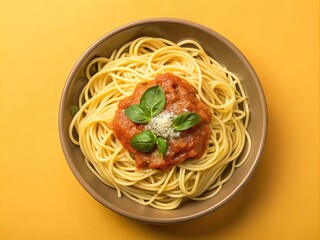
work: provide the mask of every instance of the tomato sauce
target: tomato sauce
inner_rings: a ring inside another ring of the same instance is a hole
[[[181,163],[187,159],[199,159],[207,149],[210,136],[210,129],[209,125],[212,119],[212,115],[207,106],[196,98],[196,90],[187,81],[176,76],[170,73],[166,73],[157,76],[154,80],[146,84],[138,84],[132,95],[120,101],[112,124],[112,128],[115,136],[128,151],[133,154],[137,168],[148,168],[164,170]],[[144,125],[132,122],[125,114],[125,109],[131,105],[135,104],[139,104],[141,96],[149,88],[156,85],[160,85],[164,91],[166,99],[166,103],[164,111],[168,111],[176,115],[179,115],[187,111],[196,113],[201,116],[200,122],[188,129],[181,132],[179,137],[175,137],[167,139],[168,147],[165,157],[162,157],[156,147],[151,153],[140,153],[131,146],[130,141],[134,135],[138,134],[144,130]]]

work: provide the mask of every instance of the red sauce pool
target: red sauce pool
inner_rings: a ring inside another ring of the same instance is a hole
[[[147,84],[138,84],[132,95],[120,101],[112,124],[112,128],[115,136],[129,152],[133,154],[137,168],[148,168],[164,170],[172,167],[180,163],[189,158],[198,159],[203,155],[207,148],[210,135],[210,129],[209,125],[212,117],[211,113],[206,105],[196,98],[196,91],[187,81],[169,73],[165,73],[157,76],[154,80]],[[166,102],[164,111],[169,111],[176,115],[179,115],[187,111],[196,113],[201,116],[201,121],[190,129],[181,132],[179,137],[168,139],[168,148],[164,159],[156,148],[150,153],[140,153],[131,146],[130,141],[133,136],[144,130],[144,125],[132,122],[125,114],[124,110],[132,104],[139,104],[142,94],[149,88],[156,85],[160,85],[165,92]]]

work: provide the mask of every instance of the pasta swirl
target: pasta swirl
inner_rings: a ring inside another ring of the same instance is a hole
[[[249,119],[249,107],[246,95],[239,79],[236,75],[229,71],[206,53],[200,44],[192,40],[186,40],[176,43],[160,38],[140,37],[113,51],[110,57],[96,57],[87,65],[86,74],[88,82],[81,92],[78,103],[79,110],[70,124],[69,135],[72,142],[80,147],[88,167],[102,182],[116,190],[119,197],[123,195],[141,204],[164,210],[176,209],[183,202],[187,200],[203,201],[217,195],[223,185],[232,175],[235,169],[241,166],[248,156],[251,146],[251,140],[247,130]],[[197,91],[197,98],[207,105],[213,116],[210,126],[211,134],[208,147],[204,155],[199,159],[190,159],[166,171],[151,169],[136,169],[135,161],[128,152],[114,136],[111,125],[119,101],[131,95],[138,83],[152,81],[156,76],[165,72],[169,72],[189,82]],[[237,160],[242,152],[241,161]]]

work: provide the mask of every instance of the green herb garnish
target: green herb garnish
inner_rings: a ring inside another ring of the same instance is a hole
[[[138,104],[134,105],[132,105],[128,107],[125,111],[126,116],[131,120],[136,123],[142,124],[144,123],[148,123],[151,119],[151,117],[148,111],[142,107]]]
[[[76,115],[79,110],[80,109],[76,106],[74,105],[70,107],[70,111],[73,118],[75,115]]]
[[[140,104],[132,105],[128,107],[125,111],[126,116],[131,120],[136,123],[142,124],[143,123],[148,123],[151,119],[154,116],[161,112],[164,108],[166,101],[164,92],[162,88],[158,85],[151,87],[145,91],[140,100]]]
[[[161,137],[158,137],[156,141],[157,146],[159,150],[159,151],[162,155],[164,157],[167,151],[167,140]]]
[[[130,142],[133,148],[135,148],[137,151],[147,153],[153,151],[153,150],[156,144],[158,148],[163,157],[165,156],[167,149],[167,140],[161,137],[157,137],[154,133],[149,130],[145,130],[140,133],[135,135],[131,140]]]
[[[150,152],[154,149],[154,145],[156,144],[157,139],[156,135],[152,132],[148,130],[144,131],[140,132],[142,133],[137,134],[132,138],[130,142],[131,144],[137,151],[142,152]]]
[[[163,89],[158,85],[156,85],[146,90],[142,96],[140,100],[140,106],[147,110],[149,112],[151,117],[155,116],[156,115],[162,111],[164,109],[166,101],[165,95]]]
[[[173,120],[173,126],[177,131],[181,131],[186,130],[192,127],[198,123],[201,119],[200,115],[197,114],[192,112],[189,112],[182,114],[177,117]]]

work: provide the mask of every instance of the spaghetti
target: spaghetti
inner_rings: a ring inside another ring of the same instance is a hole
[[[249,107],[243,87],[238,77],[221,65],[206,53],[200,44],[192,40],[186,40],[176,43],[160,38],[140,37],[113,51],[109,58],[103,57],[94,58],[88,65],[86,69],[86,76],[88,80],[79,97],[79,110],[74,117],[70,125],[69,134],[71,141],[80,147],[88,167],[102,182],[116,190],[119,197],[123,195],[143,205],[149,205],[155,208],[167,210],[174,209],[186,200],[203,201],[216,195],[221,189],[223,185],[232,175],[235,169],[243,164],[249,153],[251,146],[251,140],[247,130],[249,119]],[[137,169],[133,158],[114,135],[112,128],[112,122],[120,100],[132,95],[134,90],[139,83],[149,83],[159,75],[168,72],[185,80],[196,89],[196,97],[207,106],[212,114],[212,120],[209,127],[211,132],[207,149],[200,159],[189,159],[165,171],[154,169]]]

